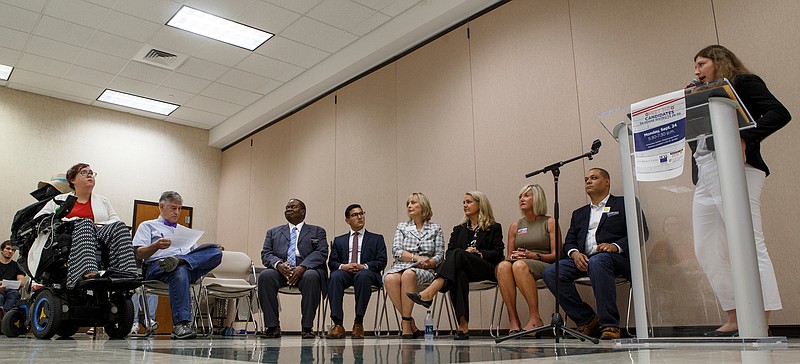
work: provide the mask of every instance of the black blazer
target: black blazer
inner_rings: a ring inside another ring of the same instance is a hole
[[[760,153],[760,143],[767,137],[787,124],[791,119],[790,113],[771,93],[764,82],[759,76],[752,74],[743,74],[735,77],[732,83],[736,92],[757,124],[755,128],[740,131],[740,136],[745,142],[745,153],[746,163],[764,172],[768,176],[770,172]],[[693,183],[697,184],[697,166],[693,156],[697,142],[689,143],[692,153],[692,177]],[[706,141],[710,143],[709,148],[713,150],[713,137]]]
[[[364,229],[364,236],[360,247],[361,255],[361,264],[367,265],[369,270],[379,274],[385,267],[387,263],[387,250],[385,244],[384,237],[379,234],[374,234]],[[349,232],[335,238],[331,247],[331,251],[328,265],[331,271],[338,270],[341,264],[345,264],[349,263],[350,257],[350,236]]]
[[[622,250],[622,256],[628,259],[628,242],[626,220],[624,208],[624,198],[612,195],[609,195],[606,205],[609,209],[608,213],[603,213],[598,226],[595,237],[598,244],[603,243],[616,243]],[[580,253],[585,253],[586,243],[586,238],[591,211],[590,205],[586,205],[573,212],[569,229],[565,237],[563,249],[563,253],[565,257],[568,252],[576,248]]]
[[[495,266],[504,259],[504,250],[505,246],[503,242],[503,231],[500,223],[494,223],[489,229],[485,231],[481,229],[478,233],[477,240],[477,244],[476,248],[482,253],[483,259]],[[448,245],[447,252],[456,249],[466,249],[471,241],[474,233],[464,223],[453,228]]]

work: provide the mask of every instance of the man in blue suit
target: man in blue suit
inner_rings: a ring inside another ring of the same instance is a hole
[[[568,258],[559,260],[559,275],[557,279],[554,265],[547,267],[542,274],[549,289],[555,294],[557,283],[559,287],[559,303],[571,319],[578,324],[578,331],[589,336],[596,336],[599,329],[601,339],[616,339],[620,337],[619,324],[619,313],[617,309],[615,279],[620,276],[630,279],[630,269],[626,220],[623,197],[610,195],[610,176],[606,170],[599,168],[592,168],[585,174],[585,190],[592,203],[573,211],[569,229],[564,240],[563,250]],[[576,289],[574,282],[579,277],[590,277],[596,302],[597,314],[581,298]]]
[[[262,261],[266,269],[258,275],[258,291],[265,324],[267,328],[263,336],[269,338],[277,338],[281,336],[278,308],[278,289],[287,286],[297,286],[301,293],[301,334],[303,339],[315,337],[312,331],[315,312],[319,306],[321,297],[326,286],[327,270],[325,263],[328,257],[328,247],[325,230],[321,227],[303,223],[307,212],[305,205],[300,199],[290,199],[285,208],[285,217],[289,223],[269,229],[266,235],[262,251]]]
[[[355,292],[356,314],[352,331],[352,339],[364,339],[363,319],[370,299],[372,285],[380,287],[382,283],[380,273],[385,267],[387,263],[387,252],[383,236],[365,230],[365,213],[359,204],[350,204],[345,211],[345,221],[351,228],[350,232],[335,238],[328,265],[331,271],[330,278],[328,282],[328,293],[331,309],[331,318],[334,324],[326,337],[330,339],[343,339],[346,334],[343,325],[343,297],[345,288],[353,285]]]

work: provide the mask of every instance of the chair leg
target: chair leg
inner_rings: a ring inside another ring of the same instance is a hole
[[[208,336],[210,336],[213,332],[213,320],[209,302],[208,288],[207,287],[203,287],[201,288],[204,293],[205,300],[208,318],[209,326]]]
[[[629,289],[629,294],[627,310],[626,317],[626,331],[628,335],[632,337],[629,324],[630,324],[630,315],[632,300],[632,283]]]
[[[492,338],[496,338],[499,337],[499,319],[498,321],[497,330],[495,333],[494,328],[495,330],[494,324],[495,316],[498,302],[499,286],[495,286],[495,290],[494,295],[492,315],[489,324],[489,333]]]

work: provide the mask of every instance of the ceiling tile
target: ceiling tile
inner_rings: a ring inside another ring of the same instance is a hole
[[[107,73],[83,67],[72,65],[64,76],[65,79],[102,88],[106,88],[111,83],[115,76],[114,74]]]
[[[56,87],[55,91],[61,93],[85,99],[96,99],[103,91],[105,87],[99,87],[69,80],[61,80]]]
[[[98,5],[108,8],[110,8],[118,1],[116,0],[85,0],[88,2]]]
[[[16,67],[18,68],[36,72],[56,77],[62,77],[71,64],[51,59],[27,53],[23,53]]]
[[[115,56],[124,58],[130,60],[144,45],[144,43],[103,32],[96,31],[86,45],[86,48],[98,51]]]
[[[0,4],[0,23],[5,27],[15,29],[26,32],[31,32],[34,28],[40,16],[39,13],[28,10],[5,4]]]
[[[43,13],[50,16],[73,23],[92,28],[96,28],[103,20],[110,9],[80,0],[62,1],[49,1]]]
[[[73,64],[108,73],[115,74],[119,73],[129,61],[128,59],[122,58],[88,49],[83,49]]]
[[[302,15],[277,6],[259,1],[255,1],[245,12],[233,19],[234,20],[270,33],[276,34],[282,31],[290,24],[298,19]]]
[[[216,41],[193,33],[168,26],[164,26],[158,30],[149,43],[155,46],[163,48],[168,51],[177,52],[187,55],[192,56],[207,42]]]
[[[362,37],[390,20],[392,18],[382,13],[375,13],[364,21],[349,29],[349,31]]]
[[[234,66],[249,55],[252,53],[249,50],[228,44],[225,43],[212,41],[213,42],[207,42],[200,50],[196,52],[194,56],[205,60],[231,67]]]
[[[160,85],[172,88],[192,93],[197,93],[212,83],[211,81],[177,72],[174,72]]]
[[[267,83],[258,88],[255,92],[264,95],[268,94],[273,91],[279,87],[283,85],[284,84],[276,80],[268,79]]]
[[[110,89],[139,96],[147,95],[154,90],[157,85],[129,78],[123,77],[116,77],[108,87]]]
[[[195,95],[195,94],[171,88],[160,86],[158,86],[147,96],[151,98],[175,104],[181,105],[186,103],[190,99]]]
[[[281,35],[293,40],[321,49],[328,52],[335,52],[354,41],[357,37],[354,35],[309,18],[304,17],[289,26]]]
[[[308,12],[307,16],[340,29],[347,30],[360,23],[373,14],[376,11],[348,0],[328,0],[323,2]]]
[[[15,84],[19,85],[20,84],[44,90],[52,90],[55,85],[57,85],[60,80],[59,78],[39,73],[33,72],[20,68],[14,68],[10,82],[13,88],[17,88]]]
[[[141,19],[128,14],[116,11],[110,11],[105,19],[101,24],[99,28],[101,31],[142,42],[148,42],[162,25]]]
[[[388,5],[394,1],[392,0],[354,0],[355,2],[368,7],[375,10],[380,10],[387,6]]]
[[[30,34],[28,33],[8,28],[0,27],[0,46],[16,50],[24,50],[28,40],[30,38]]]
[[[201,129],[208,130],[212,128],[219,123],[210,124],[188,120],[179,119],[172,116],[179,111],[177,109],[169,116],[164,119],[164,121],[173,123],[186,126],[193,127]],[[221,117],[223,116],[218,116]]]
[[[220,114],[229,117],[240,111],[242,107],[238,105],[224,101],[207,97],[201,95],[197,95],[184,105],[186,106],[204,111]]]
[[[15,66],[22,52],[8,48],[0,47],[0,64],[11,66]]]
[[[22,8],[33,11],[38,13],[43,10],[47,0],[0,0],[0,2]]]
[[[113,9],[131,15],[154,22],[161,24],[164,24],[177,12],[181,5],[175,2],[167,0],[137,0],[133,1],[127,0],[119,1],[113,6]]]
[[[187,0],[183,3],[189,7],[209,13],[229,20],[239,14],[251,4],[253,0],[227,0],[223,1],[215,0]]]
[[[33,34],[79,46],[84,46],[91,36],[94,30],[88,27],[72,23],[59,19],[48,16],[42,16]]]
[[[399,15],[417,4],[421,2],[421,0],[394,0],[392,3],[381,9],[381,12],[390,16],[395,17]]]
[[[82,48],[65,43],[56,41],[46,38],[33,35],[29,41],[28,45],[25,50],[26,53],[30,53],[49,58],[58,60],[69,63],[72,63],[81,52]]]
[[[268,2],[273,4],[293,11],[299,13],[304,14],[313,8],[321,2],[321,0],[265,0]]]
[[[176,70],[177,72],[194,76],[213,81],[215,80],[230,69],[230,67],[225,66],[192,57],[192,58],[187,59],[187,61]]]
[[[200,93],[201,95],[233,103],[242,106],[248,106],[263,96],[256,93],[225,85],[214,83],[205,89]]]
[[[95,100],[82,98],[68,94],[51,90],[34,89],[30,91],[38,94],[55,98],[72,102],[84,104],[91,104]]]
[[[257,90],[265,84],[270,79],[256,74],[243,71],[236,69],[231,69],[219,78],[216,82],[223,84],[255,92]]]
[[[161,84],[172,72],[172,71],[136,61],[133,61],[128,63],[125,67],[119,74],[121,76],[135,79],[154,84]]]
[[[308,46],[280,36],[275,36],[269,40],[261,47],[256,50],[256,53],[305,68],[309,68],[318,63],[329,56],[331,54],[319,49]]]
[[[166,119],[170,122],[172,118],[182,121],[186,121],[203,124],[213,127],[228,118],[225,116],[184,106],[182,106],[176,110]]]
[[[286,82],[297,76],[305,70],[303,68],[256,54],[252,54],[235,68],[245,71],[262,75],[279,81]]]

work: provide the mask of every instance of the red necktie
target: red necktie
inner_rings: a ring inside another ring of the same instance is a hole
[[[359,250],[358,241],[358,232],[354,232],[353,234],[352,247],[351,259],[350,263],[358,263],[358,248]]]

